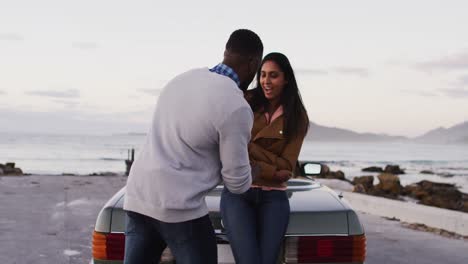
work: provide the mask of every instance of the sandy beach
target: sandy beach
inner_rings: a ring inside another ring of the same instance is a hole
[[[91,256],[91,235],[98,212],[107,200],[118,190],[125,185],[126,177],[120,176],[61,176],[32,175],[28,176],[10,176],[0,177],[0,251],[0,264],[25,263],[88,263]],[[450,263],[457,264],[468,262],[468,240],[449,238],[429,232],[423,232],[406,228],[400,221],[392,221],[382,217],[360,211],[359,216],[364,225],[367,234],[368,254],[366,263],[410,263],[415,264],[422,263]]]

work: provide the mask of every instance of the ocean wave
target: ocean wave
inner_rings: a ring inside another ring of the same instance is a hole
[[[126,159],[118,158],[108,158],[102,157],[104,158],[99,158],[99,160],[108,161],[123,161]]]

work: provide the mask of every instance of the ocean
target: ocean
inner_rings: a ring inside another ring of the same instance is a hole
[[[305,142],[300,154],[300,159],[321,162],[328,165],[333,171],[342,170],[348,179],[365,175],[378,175],[374,173],[362,172],[362,168],[373,166],[384,167],[388,164],[395,164],[406,170],[406,174],[400,175],[401,184],[405,185],[425,179],[437,182],[453,183],[460,187],[463,192],[468,193],[468,145],[435,145],[414,143],[372,142]],[[87,174],[103,172],[114,172],[121,173],[125,171],[125,165],[124,160],[128,158],[128,150],[134,148],[138,157],[138,151],[145,140],[145,135],[140,134],[94,135],[43,135],[0,133],[0,163],[13,162],[26,173],[62,175],[63,173],[80,174]],[[421,174],[421,170],[430,170],[436,174]]]

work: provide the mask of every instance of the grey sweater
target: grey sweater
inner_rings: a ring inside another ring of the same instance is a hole
[[[211,72],[206,68],[190,70],[178,76],[169,82],[161,92],[154,113],[152,123],[146,141],[133,164],[127,182],[124,209],[140,213],[165,222],[180,222],[198,218],[208,213],[205,197],[207,193],[223,180],[226,187],[233,193],[244,193],[251,185],[251,171],[247,149],[253,122],[253,113],[243,97],[243,93],[230,78]]]

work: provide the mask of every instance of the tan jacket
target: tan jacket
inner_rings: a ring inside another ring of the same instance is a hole
[[[257,175],[252,184],[255,185],[273,187],[285,187],[287,186],[286,182],[276,179],[274,173],[279,170],[287,170],[292,172],[294,170],[303,141],[305,134],[299,135],[287,143],[283,133],[284,116],[282,115],[275,119],[269,125],[263,112],[254,112],[254,122],[251,135],[251,141],[249,144],[249,155],[251,162],[258,164],[261,168],[260,175]]]

